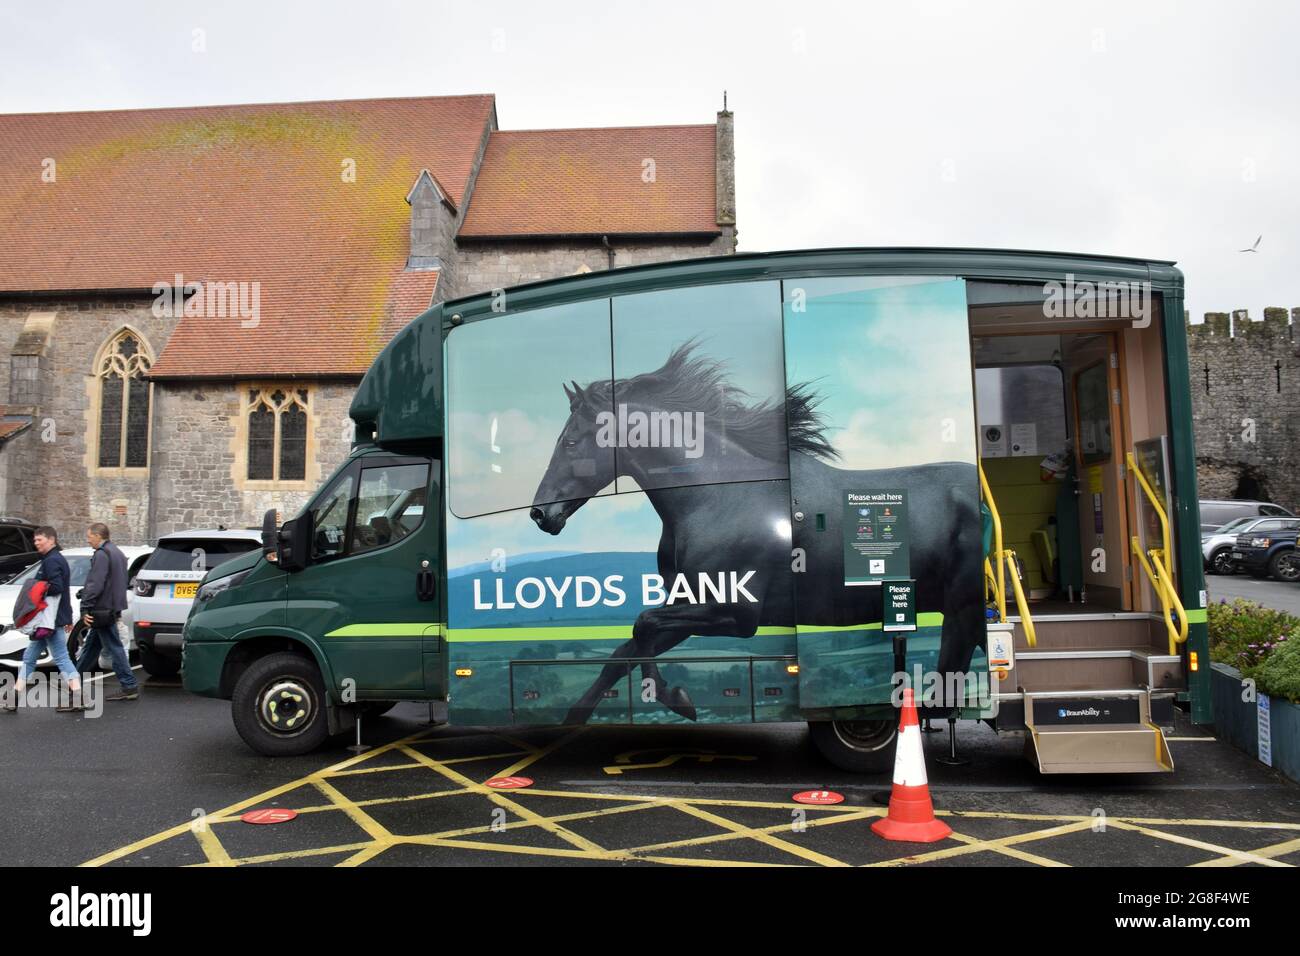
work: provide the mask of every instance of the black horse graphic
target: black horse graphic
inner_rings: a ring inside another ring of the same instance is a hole
[[[585,723],[606,692],[638,662],[643,677],[653,682],[656,701],[692,721],[697,713],[685,687],[667,687],[655,659],[693,635],[753,636],[759,626],[848,626],[881,620],[880,588],[844,586],[840,504],[844,489],[906,488],[911,512],[911,561],[917,584],[917,610],[944,612],[939,670],[965,670],[983,634],[982,557],[976,469],[972,464],[949,462],[881,470],[846,470],[830,464],[839,456],[825,437],[818,398],[807,384],[787,387],[784,401],[747,404],[745,392],[730,385],[722,364],[696,353],[696,341],[677,347],[660,369],[625,379],[563,386],[571,410],[536,493],[529,517],[545,532],[557,536],[578,508],[617,478],[633,479],[643,490],[664,525],[657,553],[658,572],[667,583],[680,574],[695,582],[699,573],[752,572],[744,588],[757,599],[668,604],[644,610],[599,676],[570,710],[565,723]],[[608,442],[610,420],[634,420],[638,412],[666,428],[688,414],[703,425],[701,452],[693,460],[671,444],[631,440]],[[810,521],[791,521],[792,513],[825,514],[825,531],[813,531]],[[802,549],[806,571],[792,572],[792,549]]]

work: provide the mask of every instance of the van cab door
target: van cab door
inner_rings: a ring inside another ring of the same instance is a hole
[[[423,651],[426,630],[439,622],[437,594],[428,585],[437,579],[438,553],[437,467],[424,457],[374,455],[357,459],[318,497],[313,512],[313,537],[310,565],[288,578],[288,623],[318,639],[328,656],[336,695],[341,701],[422,697],[425,691]]]

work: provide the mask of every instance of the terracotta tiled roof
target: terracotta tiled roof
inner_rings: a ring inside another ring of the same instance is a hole
[[[362,374],[399,323],[427,307],[437,273],[403,274],[409,243],[409,208],[404,198],[423,167],[430,170],[453,203],[461,204],[477,150],[495,108],[492,95],[72,113],[0,115],[0,291],[148,289],[181,273],[186,281],[258,283],[260,310],[255,328],[232,318],[183,318],[153,370],[155,376]],[[42,181],[45,159],[53,159],[54,182]],[[342,174],[355,161],[355,183]]]
[[[459,238],[577,235],[719,234],[716,211],[715,125],[492,132]],[[647,159],[653,161],[653,181],[646,182]]]
[[[11,415],[8,406],[0,405],[0,444],[29,427],[32,423],[33,419],[29,416]]]

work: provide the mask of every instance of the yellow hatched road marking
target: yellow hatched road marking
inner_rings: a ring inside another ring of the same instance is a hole
[[[484,794],[496,804],[514,812],[516,815],[535,822],[544,829],[568,843],[594,853],[605,853],[604,849],[593,842],[576,834],[557,824],[548,823],[546,818],[522,806],[505,796],[503,791],[495,790],[474,782],[456,771],[441,765],[436,761],[409,748],[403,747],[404,752],[452,780],[468,788]],[[496,774],[500,776],[509,774]]]
[[[209,863],[218,866],[230,866],[235,865],[224,847],[212,831],[211,826],[211,821],[204,821],[206,825],[193,828],[194,834]]]
[[[997,852],[998,848],[1012,847],[1016,844],[1049,838],[1090,828],[1093,822],[1090,818],[1045,829],[991,840],[973,842],[962,846],[946,848],[925,853],[911,855],[869,864],[867,866],[897,866],[945,859],[990,850]]]
[[[1300,851],[1300,839],[1295,839],[1274,844],[1251,851],[1252,855],[1262,857],[1274,858],[1285,855],[1295,851]],[[1196,867],[1233,867],[1241,865],[1247,861],[1238,859],[1234,857],[1222,857],[1217,859],[1199,862],[1192,865]]]
[[[739,832],[731,831],[699,837],[676,840],[630,848],[629,852],[640,854],[667,849],[730,841],[750,837],[751,833],[756,834],[762,833],[773,834],[792,829],[792,823],[781,823],[764,827],[748,829]],[[833,819],[806,820],[803,826],[810,828],[875,817],[880,815],[880,811],[873,808],[860,811],[850,815],[846,814]]]
[[[1023,851],[1011,846],[1003,845],[997,842],[973,837],[953,831],[950,838],[966,843],[971,846],[973,852],[985,851],[999,853],[1009,857],[1047,867],[1069,867],[1070,865]]]
[[[393,834],[371,817],[360,807],[323,778],[316,778],[310,782],[340,808],[350,819],[375,840],[386,841],[393,839]]]
[[[772,835],[734,822],[684,802],[678,802],[673,804],[678,810],[731,831],[737,835],[753,839],[772,847],[824,866],[844,867],[850,865],[843,862],[812,850],[777,838]]]
[[[335,865],[354,866],[371,861],[393,846],[408,845],[546,857],[622,861],[644,861],[676,866],[782,866],[807,862],[837,867],[848,864],[777,836],[791,828],[790,822],[751,828],[710,812],[707,808],[747,808],[792,811],[799,809],[791,802],[533,789],[495,791],[453,769],[455,765],[492,760],[514,759],[512,764],[491,776],[512,776],[561,749],[587,729],[579,728],[541,747],[500,731],[440,736],[432,727],[235,803],[204,818],[208,828],[198,831],[190,821],[102,855],[81,865],[96,866],[122,859],[149,847],[191,832],[206,860],[191,866],[208,867],[270,863],[338,854],[345,857]],[[360,827],[370,839],[336,845],[232,858],[212,829],[215,824],[238,823],[240,813],[307,786],[326,796],[328,803],[295,809],[301,814],[341,811]],[[1020,849],[1021,845],[1088,829],[1098,822],[1092,815],[1021,813],[1010,811],[939,811],[954,824],[960,819],[994,819],[1054,825],[989,841],[954,832],[953,839],[962,844],[872,864],[876,866],[903,866],[989,851],[1045,867],[1068,865]],[[1251,851],[1237,850],[1173,833],[1159,828],[1188,827],[1273,830],[1285,833],[1300,833],[1300,823],[1234,820],[1109,817],[1105,823],[1153,839],[1185,845],[1220,855],[1195,865],[1229,867],[1249,862],[1272,866],[1290,866],[1276,858],[1300,851],[1300,836]],[[414,836],[394,835],[364,811],[368,807],[464,795],[482,796],[519,817],[496,827],[485,825]],[[561,824],[668,806],[721,829],[715,834],[621,849],[605,849]],[[401,770],[432,770],[457,788],[393,797],[350,800],[330,782],[330,778]],[[798,858],[787,864],[664,856],[661,851],[753,840]],[[443,740],[494,736],[517,750],[439,760],[417,749]],[[804,825],[809,828],[876,818],[886,813],[883,807],[842,806],[816,807]],[[525,831],[535,827],[565,841],[570,847],[539,847],[464,838],[505,830]],[[529,796],[610,803],[614,806],[546,816],[527,806]],[[381,754],[402,753],[410,762],[381,766],[363,766]]]
[[[1107,824],[1123,829],[1138,832],[1148,836],[1187,846],[1212,852],[1244,862],[1252,862],[1275,867],[1288,867],[1289,864],[1245,851],[1240,851],[1199,840],[1132,824],[1122,820],[1110,819]]]

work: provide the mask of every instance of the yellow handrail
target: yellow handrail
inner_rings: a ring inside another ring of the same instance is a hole
[[[1170,535],[1168,519],[1163,506],[1139,468],[1132,452],[1127,452],[1127,464],[1159,517],[1162,533],[1162,548],[1150,548],[1143,554],[1138,536],[1131,536],[1131,548],[1151,583],[1161,605],[1161,612],[1167,628],[1170,655],[1177,655],[1177,645],[1186,641],[1188,636],[1188,625],[1187,616],[1174,586],[1170,560]],[[1178,620],[1176,627],[1170,612],[1176,612]]]
[[[1000,517],[984,472],[981,464],[977,465],[983,499],[988,505],[992,517],[994,530],[994,550],[996,571],[995,592],[999,615],[999,621],[1004,622],[1006,618],[1004,573],[1001,559],[1002,547],[1002,534]]]
[[[1000,622],[1006,622],[1006,585],[1004,564],[1014,560],[1015,554],[1013,550],[1003,548],[1001,520],[986,477],[981,465],[977,464],[983,500],[987,503],[993,522],[994,537],[993,564],[991,568],[989,558],[984,559],[986,580],[992,583]],[[1036,633],[1021,584],[1018,565],[1011,563],[1011,582],[1017,608],[1028,645],[1036,648]],[[992,571],[996,567],[996,576]]]

